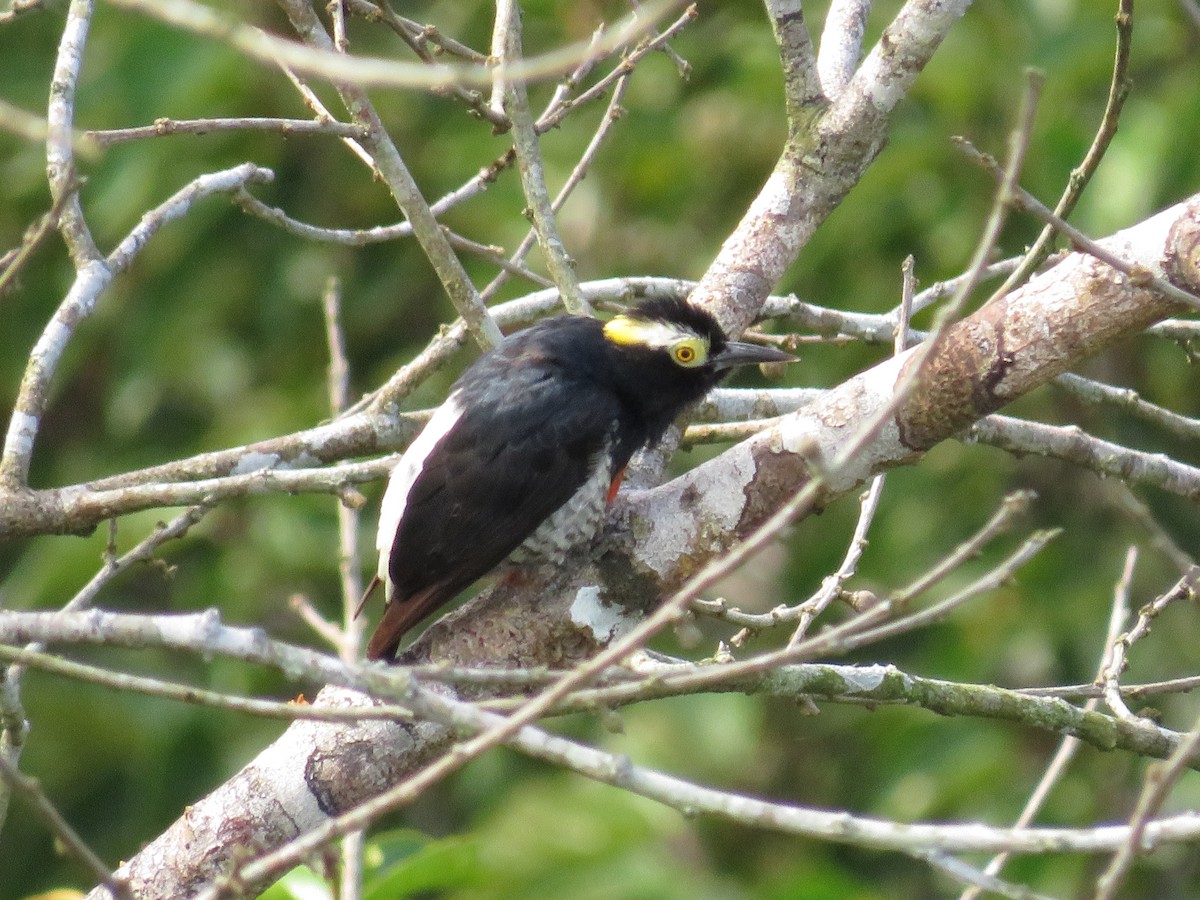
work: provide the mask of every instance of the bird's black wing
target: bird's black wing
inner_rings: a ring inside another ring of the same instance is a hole
[[[606,452],[621,412],[615,396],[556,360],[516,347],[472,370],[459,384],[455,398],[463,413],[425,458],[410,488],[390,552],[387,571],[394,588],[389,628],[381,626],[371,645],[390,656],[404,629],[499,564],[587,481],[597,465],[610,467]]]

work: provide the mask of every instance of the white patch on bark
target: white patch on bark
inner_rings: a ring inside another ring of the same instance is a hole
[[[11,417],[5,444],[8,451],[20,457],[26,456],[31,453],[34,436],[38,427],[38,417],[14,410]]]
[[[572,623],[578,627],[589,631],[598,643],[607,643],[624,630],[627,618],[619,605],[603,602],[599,586],[589,585],[580,588],[576,594],[569,611]]]
[[[894,666],[886,665],[868,665],[864,666],[847,666],[838,668],[838,673],[844,680],[848,694],[873,692],[879,688],[888,676],[897,672]]]
[[[260,777],[263,782],[271,785],[275,800],[289,818],[301,828],[323,821],[329,816],[321,809],[305,778],[305,759],[298,759],[296,749],[281,741],[276,741],[263,750],[246,769],[258,773],[258,778],[238,780],[230,783],[239,785],[245,789],[254,789]]]
[[[639,503],[633,514],[648,525],[650,532],[637,551],[640,561],[661,575],[675,569],[681,550],[688,553],[690,548],[711,546],[714,542],[700,536],[705,533],[734,531],[744,512],[746,499],[745,489],[755,478],[757,467],[749,448],[744,444],[723,453],[720,463],[702,466],[683,477],[689,482],[680,494],[672,491],[673,496],[694,496],[694,502],[683,501],[680,508],[664,508],[653,502],[655,491],[647,492],[649,503]]]
[[[250,474],[255,472],[277,468],[280,462],[280,454],[272,453],[262,453],[252,451],[242,457],[232,471],[232,475]]]

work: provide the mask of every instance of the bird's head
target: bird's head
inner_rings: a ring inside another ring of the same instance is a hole
[[[672,298],[657,298],[646,301],[605,323],[603,331],[607,341],[620,354],[663,372],[672,372],[688,382],[705,383],[710,387],[732,368],[744,365],[796,361],[792,355],[769,347],[729,340],[720,325],[710,313],[683,300]]]
[[[612,354],[620,364],[614,367],[625,376],[628,388],[638,393],[647,405],[661,407],[657,412],[672,418],[687,405],[700,399],[733,368],[749,364],[792,362],[796,357],[773,348],[729,340],[720,325],[710,313],[681,299],[654,298],[646,301],[604,323],[603,333]]]

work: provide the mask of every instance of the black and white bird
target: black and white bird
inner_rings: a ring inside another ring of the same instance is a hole
[[[377,539],[378,571],[371,588],[382,581],[386,598],[384,616],[370,639],[367,654],[370,659],[393,658],[403,634],[419,621],[502,562],[563,561],[570,550],[595,538],[632,454],[656,443],[685,407],[699,400],[736,365],[791,361],[793,356],[771,348],[730,341],[711,313],[681,300],[653,299],[605,322],[588,317],[565,315],[546,319],[509,337],[465,370],[448,397],[394,467],[382,502]]]

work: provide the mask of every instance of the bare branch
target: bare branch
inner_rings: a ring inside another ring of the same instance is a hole
[[[366,130],[362,143],[401,210],[412,225],[414,234],[433,266],[447,294],[478,344],[485,349],[500,343],[502,335],[450,245],[361,84],[345,81],[335,85],[354,121]],[[293,26],[306,43],[320,51],[333,52],[332,41],[306,0],[279,0]],[[188,0],[171,0],[171,6]],[[338,59],[347,60],[345,56],[334,53]]]
[[[981,826],[906,826],[901,834],[865,819],[866,829],[827,831],[834,821],[846,821],[845,814],[822,813],[760,801],[738,813],[729,804],[734,795],[702,788],[626,764],[614,769],[612,756],[548,736],[536,729],[523,728],[512,738],[519,749],[678,807],[698,800],[696,809],[790,832],[904,850],[933,845],[944,851],[1010,849],[1016,852],[1041,852],[1066,847],[1087,851],[1115,848],[1127,834],[1127,829],[1027,830],[986,829]],[[42,638],[130,643],[137,646],[170,646],[202,653],[220,653],[279,667],[286,675],[368,685],[374,694],[401,697],[418,714],[468,730],[495,729],[501,719],[414,686],[404,669],[354,666],[317,654],[264,640],[258,631],[223,627],[213,615],[164,617],[139,615],[0,613],[0,629],[6,642]],[[976,697],[962,685],[946,685],[902,675],[886,667],[793,667],[813,674],[819,680],[788,688],[807,693],[821,693],[821,683],[884,700],[898,688],[909,694],[921,682],[917,695],[949,715],[950,707],[938,707],[935,698],[968,700],[979,711],[989,715],[1017,714],[1020,707],[1046,706],[1071,715],[1075,730],[1110,745],[1116,735],[1163,734],[1152,727],[1101,724],[1113,720],[1074,709],[1057,700],[1039,700],[994,688],[978,687]],[[1151,826],[1149,840],[1195,840],[1195,827],[1187,828],[1187,817]],[[245,773],[263,773],[281,764],[293,771],[305,770],[302,760],[289,758],[281,749],[266,751]],[[357,731],[367,741],[363,728],[386,729],[371,742],[354,746],[412,748],[412,742],[395,744],[398,725],[363,725]],[[187,826],[193,839],[208,828],[207,800],[192,808]],[[318,748],[330,739],[349,740],[345,733],[304,727],[314,735],[325,734],[317,743],[301,742],[311,752],[329,752]],[[340,820],[334,830],[361,824],[365,810]],[[775,671],[769,677],[779,688],[788,683],[792,669]],[[148,874],[134,865],[121,870],[137,883]],[[247,867],[242,876],[253,882],[266,867]],[[55,660],[25,658],[28,663],[71,666]],[[712,667],[692,667],[697,675],[712,678]],[[1024,720],[1048,722],[1043,712]],[[246,789],[231,783],[227,791],[237,793]],[[160,867],[155,878],[174,876]],[[366,776],[358,766],[354,777]],[[612,782],[614,771],[623,776]],[[285,864],[291,857],[276,857]]]
[[[24,799],[35,814],[46,826],[69,855],[75,859],[103,888],[118,900],[131,897],[129,887],[123,878],[114,875],[97,855],[70,825],[45,794],[36,780],[24,775],[5,758],[0,755],[0,780],[17,795]]]
[[[866,24],[872,0],[834,0],[830,4],[824,24],[817,61],[817,70],[822,91],[831,100],[837,100],[847,87],[859,63]]]
[[[1192,764],[1200,751],[1200,719],[1166,761],[1149,766],[1134,812],[1130,819],[1128,836],[1121,844],[1108,867],[1097,882],[1095,900],[1114,900],[1122,882],[1137,855],[1142,852],[1149,852],[1152,848],[1146,845],[1146,827],[1166,799],[1170,790]]]
[[[1083,161],[1070,174],[1067,187],[1055,207],[1054,214],[1064,220],[1068,218],[1098,167],[1116,133],[1120,114],[1131,87],[1128,70],[1132,38],[1133,0],[1119,0],[1119,10],[1116,17],[1117,41],[1114,64],[1106,106],[1099,128]],[[1049,255],[1051,243],[1056,232],[1054,225],[1048,224],[1039,235],[1033,246],[1029,248],[1017,269],[1010,274],[995,296],[1000,296],[1029,277]]]
[[[1180,5],[1185,14],[1187,15],[1197,31],[1200,32],[1200,4],[1193,0],[1179,0]]]
[[[807,126],[823,107],[825,100],[816,68],[817,64],[810,35],[806,25],[800,0],[766,0],[765,4],[779,50],[789,124],[797,131]]]
[[[574,314],[591,315],[591,307],[581,294],[573,263],[560,236],[552,209],[532,114],[524,83],[509,74],[522,58],[521,28],[519,11],[515,0],[498,0],[493,39],[493,54],[498,61],[494,71],[494,89],[502,98],[503,109],[511,122],[518,169],[539,245],[552,279],[558,288],[565,308]]]
[[[342,137],[363,138],[365,131],[361,126],[331,121],[260,117],[242,117],[238,118],[211,118],[188,120],[158,118],[152,125],[117,129],[91,130],[84,132],[84,136],[102,147],[153,137],[181,135],[201,135],[225,131],[240,131],[244,130],[277,132],[285,138],[295,134],[324,134]]]
[[[32,11],[42,9],[45,4],[45,0],[11,0],[9,9],[0,13],[0,25],[5,25],[22,15]]]
[[[1200,420],[1186,417],[1145,400],[1135,391],[1116,387],[1069,373],[1065,373],[1056,379],[1055,384],[1065,388],[1075,396],[1090,402],[1118,407],[1143,420],[1149,422],[1182,439],[1192,441],[1200,441]]]
[[[67,344],[80,324],[92,314],[100,298],[116,274],[126,269],[148,240],[164,225],[186,214],[196,201],[216,193],[234,191],[248,183],[261,183],[274,177],[270,171],[247,163],[230,169],[198,177],[165,202],[144,215],[139,223],[106,259],[92,258],[79,268],[73,285],[39,338],[30,356],[11,417],[0,464],[0,490],[15,491],[26,486],[34,442],[49,399],[49,388]],[[69,200],[63,210],[63,216],[68,216],[71,206]]]
[[[1191,500],[1200,499],[1200,469],[1176,461],[1164,454],[1134,450],[1088,435],[1076,426],[1055,426],[999,415],[992,415],[975,423],[967,433],[967,439],[997,447],[1018,454],[1036,454],[1061,459],[1104,475],[1116,476],[1130,484],[1146,484]]]
[[[47,115],[47,173],[52,197],[56,206],[61,206],[59,228],[78,274],[100,262],[101,256],[84,218],[78,195],[78,183],[75,176],[74,141],[74,108],[84,49],[94,7],[93,0],[72,0],[68,8],[67,19],[58,48]],[[0,485],[7,481],[8,473],[0,467]]]
[[[491,73],[481,64],[443,63],[412,63],[373,57],[357,57],[336,53],[331,41],[328,46],[298,44],[245,25],[191,0],[116,0],[118,5],[144,12],[179,28],[222,40],[254,59],[273,65],[281,61],[297,71],[320,76],[336,83],[353,84],[360,88],[377,87],[416,87],[438,90],[454,85],[481,88],[490,85]],[[571,45],[524,61],[510,74],[528,83],[555,78],[570,70],[587,50],[587,45]],[[638,41],[677,4],[677,0],[664,0],[647,5],[637,16],[628,16],[609,31],[603,43],[604,51]]]
[[[787,46],[780,46],[786,65],[793,66],[788,97],[792,133],[770,177],[693,292],[692,300],[713,310],[729,332],[740,333],[754,318],[765,299],[816,228],[856,182],[883,145],[888,117],[968,5],[970,0],[936,3],[931,0],[909,0],[835,103],[810,121],[816,105],[802,112],[795,107],[817,91],[815,71],[809,76],[811,51],[800,34],[804,22],[795,18],[800,4],[788,2],[770,6],[776,28],[786,24]]]

